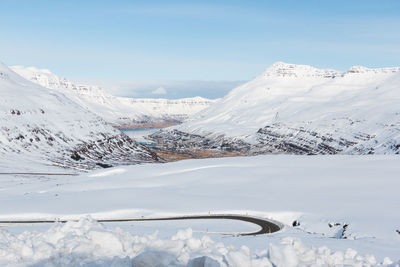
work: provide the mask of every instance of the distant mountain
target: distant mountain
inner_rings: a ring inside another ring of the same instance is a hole
[[[97,86],[75,84],[68,80],[52,73],[48,70],[40,69],[33,67],[14,66],[10,68],[25,78],[44,87],[56,90],[64,94],[75,102],[101,117],[118,128],[140,128],[163,127],[180,123],[187,119],[194,114],[207,107],[215,101],[199,97],[179,99],[178,100],[158,99],[122,98],[113,96],[101,88]]]
[[[184,150],[190,148],[204,148],[251,154],[276,153],[311,154],[337,154],[400,153],[400,67],[373,69],[362,67],[353,67],[345,72],[318,69],[310,66],[290,64],[279,62],[274,64],[263,73],[251,81],[234,89],[226,96],[215,104],[197,114],[189,121],[179,126],[170,128],[152,136],[162,146],[167,146],[173,139],[175,150]]]
[[[23,162],[37,162],[44,164],[70,168],[85,169],[120,164],[132,164],[146,162],[154,162],[158,160],[157,156],[145,147],[133,141],[128,137],[108,124],[101,118],[90,111],[83,108],[72,100],[55,90],[50,90],[25,79],[0,62],[0,165],[6,167],[4,163],[10,159],[20,168],[29,169]]]

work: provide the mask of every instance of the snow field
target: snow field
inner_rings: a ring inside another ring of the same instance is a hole
[[[400,216],[398,212],[400,160],[398,156],[379,155],[369,156],[306,156],[272,155],[266,156],[192,160],[163,164],[147,164],[99,170],[77,176],[54,177],[0,176],[0,203],[8,203],[0,207],[0,220],[23,219],[78,219],[86,215],[96,218],[131,218],[207,214],[245,214],[277,220],[285,224],[285,228],[277,233],[252,237],[229,237],[196,232],[197,230],[224,231],[249,231],[249,227],[221,221],[217,223],[211,220],[202,225],[192,222],[170,222],[163,224],[156,222],[128,227],[112,228],[110,224],[101,225],[88,218],[75,222],[54,225],[51,229],[21,226],[18,232],[13,226],[1,229],[0,248],[0,265],[25,266],[35,262],[40,265],[79,265],[89,264],[127,266],[135,262],[142,262],[144,267],[150,262],[185,266],[191,262],[217,262],[222,266],[266,266],[270,263],[276,266],[319,266],[348,265],[371,266],[400,261],[400,235],[396,232]],[[294,220],[299,222],[300,226],[292,227]]]

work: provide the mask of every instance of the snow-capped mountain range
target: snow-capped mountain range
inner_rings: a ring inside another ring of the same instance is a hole
[[[152,135],[153,140],[162,148],[172,151],[196,149],[209,149],[250,155],[272,153],[317,154],[347,154],[400,153],[400,67],[373,69],[357,66],[343,72],[332,70],[321,70],[310,66],[281,63],[275,63],[263,73],[251,81],[232,90],[228,95],[211,105],[211,101],[198,98],[180,100],[136,99],[113,97],[97,86],[76,85],[47,71],[33,68],[13,67],[12,71],[6,65],[0,64],[1,115],[0,142],[1,158],[22,158],[61,166],[81,168],[92,168],[98,165],[126,164],[158,161],[156,155],[109,125],[107,121],[120,127],[136,125],[166,124],[183,120],[198,110],[203,109],[186,122]]]
[[[319,154],[335,154],[400,153],[400,67],[372,69],[359,66],[353,67],[344,72],[318,69],[310,66],[290,64],[279,62],[274,64],[259,76],[245,84],[234,89],[215,104],[197,114],[190,120],[183,124],[153,135],[154,139],[162,146],[173,140],[179,144],[174,145],[180,149],[197,146],[207,148],[241,152],[247,154],[272,153]]]
[[[160,99],[152,99],[130,98],[116,97],[108,93],[103,89],[97,86],[76,84],[62,77],[56,75],[45,69],[40,69],[33,67],[14,66],[10,68],[23,77],[46,88],[53,89],[62,93],[72,100],[88,110],[98,115],[108,122],[119,128],[140,128],[163,127],[180,123],[196,113],[207,107],[215,101],[200,97],[177,99],[178,100]]]
[[[145,162],[157,162],[157,156],[145,147],[135,142],[107,123],[101,118],[73,101],[64,95],[55,90],[48,89],[25,79],[4,65],[0,63],[0,120],[1,124],[0,131],[0,166],[5,168],[4,160],[17,162],[20,170],[26,167],[23,162],[29,161],[56,166],[84,169],[117,164],[131,164]]]

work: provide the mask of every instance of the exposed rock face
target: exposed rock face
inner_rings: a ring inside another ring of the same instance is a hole
[[[168,147],[166,139],[174,143],[170,149],[181,150],[188,149],[192,147],[234,152],[250,155],[270,153],[313,154],[400,154],[400,68],[369,69],[364,67],[353,67],[345,72],[317,69],[310,66],[276,63],[255,79],[232,90],[229,94],[214,105],[202,111],[189,121],[179,126],[168,128],[151,136],[161,147]]]
[[[204,137],[199,135],[190,134],[176,130],[168,131],[161,130],[149,136],[148,139],[152,141],[156,152],[168,161],[177,159],[198,158],[223,157],[232,156],[241,156],[249,154],[251,146],[248,144],[240,140],[227,139],[222,136],[211,138]]]
[[[155,145],[158,149],[173,152],[177,154],[193,154],[193,151],[208,150],[214,151],[214,155],[221,153],[237,153],[237,155],[282,154],[302,154],[307,155],[330,154],[370,154],[381,153],[400,154],[400,144],[392,141],[383,144],[379,144],[378,140],[373,135],[358,133],[347,139],[344,137],[334,138],[332,134],[328,133],[323,135],[315,131],[311,131],[304,128],[291,128],[284,125],[271,125],[259,129],[255,135],[257,139],[257,143],[251,143],[239,138],[231,138],[223,135],[217,136],[205,136],[190,134],[176,130],[169,131],[163,130],[153,134],[149,138]],[[399,132],[400,126],[393,128],[393,132]]]
[[[352,140],[348,140],[342,137],[336,139],[331,133],[322,134],[312,130],[307,129],[303,127],[297,128],[291,128],[287,126],[274,124],[276,125],[267,126],[259,130],[256,135],[259,143],[257,145],[252,151],[256,150],[259,153],[273,153],[277,152],[293,154],[306,154],[310,155],[319,154],[336,154],[344,152],[359,154],[366,154],[374,150],[366,148],[365,150],[359,149],[357,147],[358,142],[356,141],[357,137],[352,138]],[[366,136],[361,139],[368,140],[372,137]]]
[[[134,140],[123,134],[110,137],[104,136],[104,138],[80,144],[71,150],[67,150],[60,159],[59,164],[68,164],[66,165],[82,168],[94,168],[98,166],[103,168],[121,165],[127,165],[145,163],[162,162],[163,160],[159,158],[156,154],[145,146],[133,141]],[[52,160],[56,162],[57,158]],[[70,160],[68,157],[70,154]]]
[[[133,141],[128,137],[112,127],[99,117],[85,109],[58,92],[42,87],[24,79],[3,65],[0,65],[0,123],[0,160],[7,158],[13,158],[21,162],[21,167],[26,161],[31,161],[71,168],[88,169],[121,164],[135,164],[145,162],[155,162],[160,159],[147,148]]]

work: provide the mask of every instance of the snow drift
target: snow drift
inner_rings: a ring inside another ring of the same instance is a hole
[[[5,266],[141,266],[181,266],[194,267],[257,266],[261,267],[276,266],[282,267],[299,266],[334,266],[338,265],[365,266],[397,266],[387,257],[381,264],[371,255],[360,255],[353,249],[334,252],[326,247],[308,247],[296,238],[287,238],[276,244],[271,244],[263,251],[254,254],[246,245],[238,248],[214,241],[207,236],[200,238],[193,237],[191,229],[181,230],[169,239],[159,239],[156,233],[152,235],[137,236],[119,229],[112,230],[88,218],[84,218],[77,222],[69,222],[64,225],[56,224],[46,232],[25,232],[16,236],[0,229],[0,265]]]

